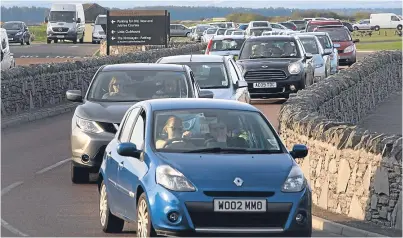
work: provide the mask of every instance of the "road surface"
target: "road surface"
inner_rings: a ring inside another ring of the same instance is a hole
[[[84,43],[82,44],[79,43],[75,44],[66,41],[65,43],[53,43],[49,44],[43,43],[34,43],[30,45],[26,45],[22,46],[19,44],[10,44],[10,52],[14,54],[14,58],[18,59],[19,58],[67,58],[67,57],[71,58],[76,57],[76,58],[91,57],[99,48],[99,44]]]

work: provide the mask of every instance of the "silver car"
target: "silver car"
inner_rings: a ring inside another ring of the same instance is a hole
[[[191,31],[189,28],[181,24],[170,24],[170,36],[173,37],[188,37]]]
[[[237,35],[246,36],[246,31],[241,30],[238,30],[234,31],[230,34],[233,35]]]
[[[207,29],[211,28],[211,26],[206,24],[202,25],[204,24],[198,24],[200,25],[196,25],[194,32],[192,35],[192,40],[197,41],[201,41],[202,39],[203,34]]]
[[[324,79],[328,76],[330,75],[331,64],[329,54],[330,56],[330,52],[324,52],[324,50],[321,44],[316,36],[312,35],[298,35],[303,45],[306,52],[312,54],[313,56],[312,61],[314,68],[315,72],[314,73],[314,83]]]
[[[232,35],[230,36],[213,36],[206,48],[205,53],[207,55],[223,55],[223,56],[227,55],[238,56],[239,54],[240,49],[242,45],[246,39],[246,36],[236,36]]]
[[[339,71],[339,58],[338,51],[337,47],[341,46],[337,44],[333,44],[332,40],[327,32],[306,32],[303,34],[314,35],[318,38],[318,39],[324,49],[325,53],[330,53],[329,56],[331,63],[331,67],[330,72],[331,76]]]
[[[201,40],[202,38],[202,42],[206,43],[215,35],[216,35],[217,32],[219,28],[213,27],[210,28],[204,31]]]
[[[206,90],[213,91],[215,99],[220,99],[235,100],[247,103],[250,103],[250,97],[248,89],[248,85],[234,60],[229,56],[207,55],[179,55],[175,56],[162,57],[156,63],[167,64],[180,64],[189,66],[195,75],[196,80],[202,91]]]
[[[227,29],[224,33],[224,35],[232,35],[232,32],[239,30],[235,28],[230,28],[232,29]]]
[[[362,20],[352,25],[354,30],[356,31],[359,30],[370,30],[374,28],[370,23],[370,19],[366,19]]]

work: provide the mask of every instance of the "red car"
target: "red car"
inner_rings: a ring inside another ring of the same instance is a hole
[[[306,28],[306,32],[313,32],[314,29],[319,26],[336,25],[344,26],[342,22],[338,20],[317,20],[312,21],[309,21],[307,24]]]
[[[356,48],[355,43],[359,42],[359,39],[353,40],[349,30],[344,26],[340,26],[336,25],[334,26],[327,26],[317,27],[312,31],[317,32],[327,32],[329,35],[334,45],[334,47],[338,49],[339,61],[339,65],[347,65],[349,66],[356,62]]]

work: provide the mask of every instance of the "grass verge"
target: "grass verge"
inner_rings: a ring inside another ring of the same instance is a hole
[[[402,41],[399,41],[395,42],[378,42],[363,44],[356,43],[357,50],[397,50],[402,49]]]
[[[398,35],[395,35],[395,29],[386,29],[382,30],[382,29],[379,31],[372,31],[372,35],[370,36],[366,35],[364,36],[360,34],[360,31],[354,31],[352,34],[353,39],[359,39],[361,43],[362,42],[372,42],[391,41],[398,41],[402,39],[403,38]]]
[[[47,26],[46,25],[43,25],[39,26],[29,26],[29,30],[33,35],[34,33],[34,42],[46,42],[46,30]]]

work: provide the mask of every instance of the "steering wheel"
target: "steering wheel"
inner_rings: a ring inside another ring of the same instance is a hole
[[[172,138],[174,139],[169,139],[167,140],[165,145],[164,148],[165,148],[170,145],[174,142],[180,142],[185,143],[185,140],[182,138]]]

